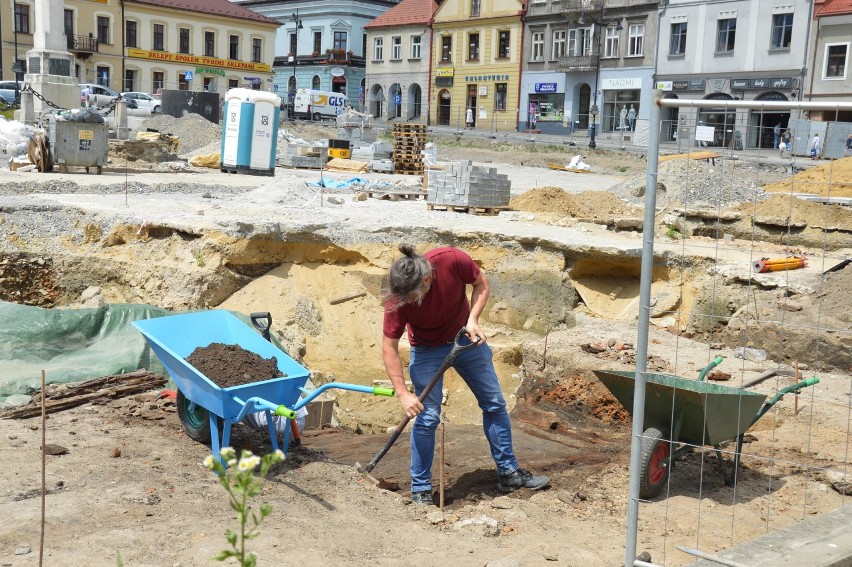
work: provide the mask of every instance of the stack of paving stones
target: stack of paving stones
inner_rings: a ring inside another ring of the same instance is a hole
[[[395,173],[414,175],[419,175],[423,173],[424,167],[422,153],[426,143],[426,125],[415,123],[393,123],[393,161]]]
[[[376,141],[371,144],[353,148],[350,159],[368,163],[369,169],[373,171],[393,173],[394,169],[394,165],[391,158],[393,151],[392,146],[385,142],[380,142]]]
[[[350,141],[350,147],[354,147],[364,145],[368,145],[376,141],[377,137],[376,131],[372,126],[372,116],[359,113],[352,111],[347,111],[338,115],[336,120],[337,126],[337,139]]]
[[[277,157],[277,165],[287,167],[302,168],[319,169],[323,167],[327,160],[327,145],[305,145],[289,143],[279,143],[279,147]]]
[[[471,161],[460,161],[442,170],[432,170],[429,175],[427,197],[428,209],[464,210],[470,212],[496,213],[500,209],[505,208],[509,205],[510,195],[510,182],[506,174],[498,174],[495,168],[475,166]]]

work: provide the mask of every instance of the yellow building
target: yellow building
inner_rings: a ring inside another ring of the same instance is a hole
[[[159,89],[209,90],[222,93],[235,86],[271,91],[275,33],[281,23],[225,0],[70,0],[65,2],[65,29],[68,50],[76,57],[74,73],[80,82],[106,85],[117,91],[155,92]],[[0,79],[14,80],[15,52],[22,66],[28,50],[33,48],[34,16],[34,0],[0,0]],[[23,69],[18,76],[23,79]]]
[[[473,128],[490,131],[516,130],[518,117],[518,94],[521,76],[522,24],[521,17],[524,7],[519,0],[446,0],[436,12],[433,25],[432,56],[433,77],[430,95],[430,120],[437,124]]]

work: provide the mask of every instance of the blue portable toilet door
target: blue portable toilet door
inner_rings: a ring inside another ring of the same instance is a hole
[[[224,166],[234,167],[238,165],[238,153],[242,103],[234,98],[226,101],[225,110],[225,128],[223,133],[222,164]]]

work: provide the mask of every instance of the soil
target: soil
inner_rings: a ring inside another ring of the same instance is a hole
[[[278,368],[277,357],[267,359],[254,352],[248,351],[237,345],[230,345],[212,342],[209,346],[196,348],[185,360],[213,382],[222,388],[237,386],[284,376]]]
[[[852,157],[839,159],[814,167],[783,180],[768,184],[762,187],[765,191],[788,193],[806,193],[829,197],[852,197]]]

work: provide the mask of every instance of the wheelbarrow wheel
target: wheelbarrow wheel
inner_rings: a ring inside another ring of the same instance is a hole
[[[178,389],[176,397],[178,416],[185,431],[189,437],[195,441],[209,446],[211,442],[211,435],[209,417],[209,411],[198,405],[193,403]],[[216,421],[221,428],[221,419]]]
[[[645,499],[650,499],[659,495],[668,480],[670,464],[667,460],[670,456],[671,450],[670,434],[668,429],[654,426],[645,430],[642,441],[641,449],[641,475],[639,497]]]

